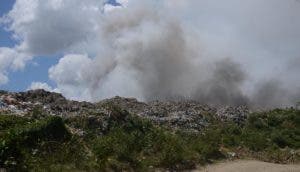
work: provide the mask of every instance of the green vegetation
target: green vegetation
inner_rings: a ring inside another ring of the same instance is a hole
[[[194,168],[196,164],[203,164],[230,157],[230,152],[235,152],[238,158],[256,158],[267,161],[282,162],[290,162],[299,161],[299,154],[295,153],[300,147],[300,111],[293,109],[276,109],[271,111],[251,114],[246,123],[242,126],[232,123],[225,123],[215,120],[211,121],[211,125],[200,133],[175,132],[155,126],[148,121],[139,118],[126,112],[114,107],[114,110],[107,122],[106,127],[96,127],[101,123],[93,123],[86,117],[81,117],[64,120],[58,117],[50,117],[36,118],[36,114],[32,117],[21,117],[10,115],[0,115],[0,166],[12,171],[111,171],[150,171],[157,168],[165,168],[177,170]],[[66,125],[84,130],[86,134],[82,136],[73,135]]]
[[[26,168],[25,159],[26,155],[33,149],[37,147],[44,142],[62,142],[70,137],[70,135],[66,129],[64,124],[61,118],[57,117],[52,117],[37,121],[33,121],[19,117],[15,116],[1,116],[1,124],[6,123],[1,128],[0,157],[0,166],[3,166],[9,169],[14,168],[21,169]],[[12,122],[15,121],[15,123]]]

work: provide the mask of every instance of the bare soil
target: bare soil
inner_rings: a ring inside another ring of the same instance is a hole
[[[286,165],[270,163],[252,160],[237,160],[239,161],[225,162],[216,164],[208,165],[204,167],[200,167],[196,170],[193,171],[196,172],[300,172],[300,164]]]

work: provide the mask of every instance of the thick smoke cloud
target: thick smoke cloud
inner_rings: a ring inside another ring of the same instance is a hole
[[[215,63],[215,67],[212,71],[213,73],[211,77],[203,83],[199,84],[202,86],[196,90],[195,95],[196,95],[195,99],[202,101],[204,103],[218,104],[221,105],[225,103],[233,105],[244,105],[249,103],[247,96],[243,92],[241,87],[242,87],[243,82],[247,79],[245,74],[240,65],[234,62],[229,59],[224,59]]]
[[[300,57],[300,5],[298,1],[290,0],[249,0],[245,1],[231,0],[222,2],[215,0],[194,0],[182,1],[178,0],[146,1],[131,0],[127,1],[120,1],[122,6],[114,7],[98,0],[78,1],[72,1],[48,0],[47,2],[18,0],[6,19],[11,22],[10,29],[21,39],[19,47],[28,54],[37,55],[48,55],[59,53],[65,54],[57,64],[49,69],[49,78],[57,84],[56,90],[73,99],[95,101],[116,95],[135,97],[141,100],[149,101],[158,99],[163,100],[193,99],[205,103],[221,105],[227,104],[234,105],[248,104],[257,107],[289,106],[300,100],[300,79],[298,75],[300,71],[299,65]],[[24,16],[24,9],[29,9]],[[22,5],[29,8],[18,8]],[[16,16],[22,15],[21,20]],[[46,86],[40,83],[33,86],[41,85]]]

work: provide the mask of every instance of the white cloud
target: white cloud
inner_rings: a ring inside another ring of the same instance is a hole
[[[129,0],[117,0],[117,2],[123,5],[127,5],[129,2]]]
[[[123,6],[121,7],[127,7],[130,1],[131,0],[115,0]]]
[[[13,33],[13,37],[18,43],[12,48],[4,47],[0,47],[0,85],[8,82],[8,78],[7,75],[10,70],[19,70],[24,68],[27,62],[36,56],[40,56],[58,54],[64,54],[70,52],[81,52],[94,54],[97,49],[93,47],[99,40],[97,34],[99,25],[101,18],[102,0],[87,0],[83,1],[79,0],[49,0],[45,1],[33,0],[16,0],[12,10],[7,14],[0,18],[0,23],[2,27]]]
[[[90,39],[97,29],[99,22],[97,21],[101,20],[101,10],[103,1],[99,0],[88,0],[84,1],[76,0],[67,0],[63,1],[59,0],[49,0],[45,1],[33,0],[17,0],[12,9],[8,14],[2,17],[2,23],[6,25],[6,28],[14,33],[14,37],[21,43],[16,47],[25,52],[29,52],[34,55],[51,55],[54,53],[60,53],[65,51],[68,49],[72,50],[72,46],[82,43],[81,42],[93,40]]]
[[[92,64],[90,59],[85,55],[74,55],[70,54],[72,55],[67,55],[60,59],[59,63],[49,69],[49,78],[56,82],[57,83],[57,87],[68,97],[75,99],[81,98],[83,99],[87,99],[89,98],[87,94],[86,93],[87,88],[88,90],[88,86],[86,80],[83,75],[85,69],[86,69]]]
[[[56,82],[58,89],[68,97],[73,99],[86,100],[90,100],[96,96],[94,90],[98,88],[106,74],[110,72],[111,68],[112,70],[114,66],[112,59],[108,59],[100,61],[96,61],[90,58],[86,55],[76,54],[69,54],[62,57],[57,65],[53,66],[49,69],[49,78]],[[97,72],[94,71],[97,70]]]
[[[93,41],[98,28],[99,20],[101,20],[101,16],[102,0],[88,0],[84,1],[78,0],[67,0],[63,1],[53,0],[44,1],[34,0],[17,0],[12,10],[5,16],[6,20],[10,25],[9,30],[14,32],[16,38],[20,39],[20,43],[19,47],[24,51],[29,52],[34,55],[51,55],[57,53],[63,53],[66,51],[77,51],[76,47],[80,45],[82,46],[89,41]]]
[[[31,58],[30,56],[16,51],[16,50],[12,48],[0,47],[0,85],[5,84],[6,84],[9,80],[7,76],[9,70],[14,70],[14,71],[23,69],[26,63],[26,61],[30,60]]]
[[[3,72],[1,72],[0,75],[0,84],[4,84],[8,82],[8,78],[6,74]]]
[[[116,9],[120,9],[123,7],[119,6],[115,6],[110,4],[105,4],[103,8],[104,8],[104,12],[107,12],[105,13],[113,11]]]
[[[44,89],[44,90],[52,92],[57,92],[57,90],[55,90],[50,86],[46,83],[40,82],[32,82],[31,85],[26,89],[29,90]]]
[[[116,2],[119,4],[121,4],[116,6],[109,3],[106,3],[103,8],[104,8],[104,12],[108,13],[118,9],[121,9],[127,7],[127,6],[129,2],[129,0],[117,0]]]
[[[49,75],[51,79],[55,79],[55,81],[59,83],[63,83],[69,85],[77,85],[81,84],[84,79],[81,74],[82,69],[89,67],[91,64],[91,60],[85,55],[68,55],[60,59],[59,63],[55,66],[51,67],[49,70]]]

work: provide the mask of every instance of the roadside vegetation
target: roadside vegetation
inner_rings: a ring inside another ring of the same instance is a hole
[[[172,131],[167,129],[155,126],[148,121],[139,118],[115,107],[115,111],[112,118],[108,122],[108,129],[104,132],[88,124],[84,117],[64,120],[59,117],[40,116],[36,114],[25,117],[1,114],[0,119],[0,167],[5,168],[9,171],[119,171],[123,170],[130,171],[150,171],[161,168],[174,170],[189,169],[195,168],[196,165],[210,163],[227,158],[253,158],[266,161],[281,163],[288,163],[299,162],[300,134],[300,111],[293,109],[277,109],[266,112],[252,113],[244,124],[238,125],[232,122],[223,122],[212,118],[208,127],[199,133],[191,132]],[[70,125],[85,131],[84,135],[71,134]]]

